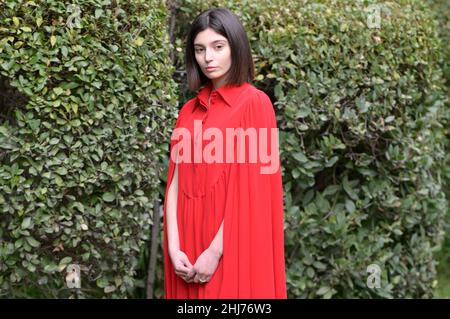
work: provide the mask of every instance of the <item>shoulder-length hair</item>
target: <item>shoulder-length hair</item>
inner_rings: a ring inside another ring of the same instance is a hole
[[[210,80],[203,73],[195,58],[194,43],[197,34],[208,28],[212,29],[223,36],[228,40],[231,51],[231,66],[227,78],[226,84],[231,85],[240,85],[245,82],[252,82],[255,72],[250,46],[246,32],[238,17],[229,10],[225,8],[210,8],[197,16],[192,23],[187,36],[185,58],[188,86],[193,92]]]

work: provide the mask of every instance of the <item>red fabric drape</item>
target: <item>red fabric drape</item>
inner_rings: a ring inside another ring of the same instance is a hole
[[[283,195],[278,149],[278,138],[275,144],[271,138],[271,128],[276,129],[275,113],[271,101],[265,93],[247,83],[241,86],[219,88],[215,105],[207,110],[197,110],[202,96],[209,95],[212,85],[205,86],[197,97],[187,102],[180,111],[175,128],[186,127],[192,131],[191,123],[197,113],[200,119],[206,119],[213,126],[221,128],[225,138],[225,127],[248,129],[253,127],[260,151],[260,139],[266,134],[268,153],[272,163],[266,163],[258,154],[256,163],[249,163],[250,141],[246,139],[245,147],[238,143],[234,145],[235,159],[234,163],[216,164],[178,164],[179,189],[177,207],[177,219],[180,237],[180,247],[194,264],[198,256],[208,247],[224,219],[223,246],[223,254],[215,273],[209,282],[205,284],[186,283],[175,274],[168,253],[166,214],[166,204],[167,194],[176,164],[170,159],[164,207],[164,250],[165,298],[286,298],[284,250]],[[243,164],[235,161],[239,150],[245,152],[246,160]],[[261,169],[273,165],[274,158],[279,161],[269,174],[262,174]],[[177,141],[171,140],[171,151]]]

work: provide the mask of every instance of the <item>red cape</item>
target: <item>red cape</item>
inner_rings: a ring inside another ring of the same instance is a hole
[[[213,210],[220,208],[220,214],[211,222],[206,222],[212,229],[203,229],[200,240],[189,227],[189,222],[183,214],[193,214],[202,209],[197,207],[193,212],[187,211],[190,199],[179,188],[177,220],[180,236],[180,246],[188,256],[193,265],[198,256],[216,234],[222,219],[224,220],[223,239],[223,254],[216,272],[209,283],[205,284],[186,283],[175,274],[168,252],[166,216],[166,203],[168,190],[174,173],[175,163],[170,157],[164,205],[164,250],[165,298],[286,298],[286,286],[284,252],[283,191],[279,157],[278,138],[276,144],[270,142],[270,128],[277,128],[273,106],[267,95],[248,83],[245,88],[222,89],[221,93],[229,100],[233,97],[240,101],[237,112],[234,108],[236,121],[228,124],[245,129],[252,127],[256,129],[259,141],[262,133],[258,128],[266,128],[269,153],[274,150],[279,164],[272,174],[261,174],[261,167],[268,167],[268,163],[263,163],[259,155],[256,163],[229,163],[209,192],[217,192],[208,196],[214,200],[205,199]],[[192,111],[199,100],[194,98],[184,105],[177,120],[176,128],[182,127],[183,121]],[[202,215],[195,225],[203,224],[211,215]],[[246,155],[250,151],[248,142],[245,146]],[[172,140],[170,150],[172,150],[177,141]],[[191,247],[187,241],[194,243]],[[238,144],[234,150],[240,149]],[[240,95],[239,99],[233,95]],[[206,203],[202,201],[198,205]]]

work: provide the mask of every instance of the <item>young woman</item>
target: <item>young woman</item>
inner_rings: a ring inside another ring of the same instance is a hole
[[[284,252],[283,197],[278,148],[278,137],[274,109],[267,95],[250,84],[254,76],[254,67],[250,47],[246,33],[238,18],[226,8],[212,8],[198,15],[193,22],[187,36],[186,63],[188,86],[193,90],[200,89],[196,97],[190,100],[181,108],[171,140],[170,161],[164,207],[164,252],[165,298],[286,298]]]

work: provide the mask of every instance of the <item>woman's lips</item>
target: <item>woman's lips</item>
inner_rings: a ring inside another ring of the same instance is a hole
[[[206,70],[209,71],[213,71],[218,68],[216,67],[207,67]]]

